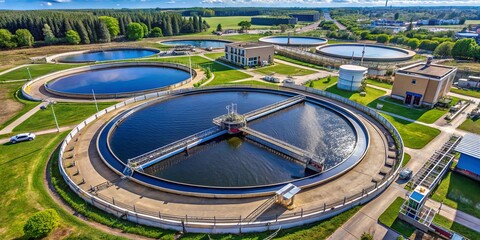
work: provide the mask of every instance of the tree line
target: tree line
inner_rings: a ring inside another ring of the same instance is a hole
[[[201,16],[195,16],[187,18],[182,17],[179,13],[171,12],[165,12],[152,9],[150,10],[88,10],[64,11],[60,10],[50,11],[0,11],[0,48],[8,48],[37,45],[39,46],[44,45],[64,43],[79,44],[100,43],[109,42],[120,36],[124,36],[131,40],[137,40],[146,37],[150,37],[173,36],[204,31],[209,28],[208,23],[203,20]],[[129,27],[132,23],[136,23],[133,27]],[[138,26],[141,25],[141,35]],[[136,30],[136,34],[131,32]]]

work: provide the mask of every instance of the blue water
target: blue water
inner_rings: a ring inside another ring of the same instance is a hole
[[[173,41],[168,41],[162,42],[162,44],[175,45],[189,45],[194,46],[200,48],[224,48],[227,43],[228,45],[228,42],[211,40],[171,40]]]
[[[313,45],[317,44],[320,45],[326,43],[327,41],[323,39],[304,37],[290,37],[290,44],[299,45],[305,44],[309,45]],[[262,39],[263,42],[266,42],[276,44],[288,44],[288,37],[270,37],[268,38]]]
[[[356,57],[362,57],[362,53],[364,46],[360,45],[354,45],[350,46],[342,45],[329,45],[331,46],[323,47],[319,51],[329,54],[333,54],[338,55],[345,58],[351,58],[352,54]],[[406,57],[408,54],[405,52],[391,48],[387,48],[370,46],[365,46],[365,53],[363,58],[395,58]]]
[[[140,58],[150,56],[156,54],[156,51],[152,50],[140,49],[119,49],[117,50],[110,50],[94,52],[88,52],[86,53],[69,55],[58,58],[58,61],[63,62],[61,61],[68,62],[82,62],[99,61],[116,60],[125,59]]]
[[[47,87],[53,90],[66,93],[79,94],[92,94],[92,89],[98,94],[109,94],[135,92],[165,87],[185,80],[191,77],[189,73],[178,69],[152,66],[127,66],[120,67],[101,69],[82,72],[59,78],[51,82],[47,83]]]
[[[238,103],[238,112],[243,113],[283,100],[287,97],[275,94],[252,92],[223,92],[199,94],[184,96],[153,105],[136,112],[123,121],[113,133],[110,142],[113,152],[124,162],[131,158],[213,126],[212,118],[226,113],[225,106],[231,103]],[[187,155],[179,154],[145,169],[146,173],[174,181],[202,185],[238,187],[278,183],[306,176],[303,166],[285,159],[241,137],[227,136],[191,149]],[[340,116],[334,112],[317,105],[307,103],[299,104],[253,122],[248,125],[258,131],[266,133],[274,137],[315,153],[326,160],[326,166],[333,166],[349,155],[354,150],[356,135],[351,126]]]

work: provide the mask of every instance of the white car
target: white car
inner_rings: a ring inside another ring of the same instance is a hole
[[[12,137],[11,136],[10,143],[14,144],[18,142],[27,141],[31,141],[35,139],[35,134],[31,133],[23,133]]]

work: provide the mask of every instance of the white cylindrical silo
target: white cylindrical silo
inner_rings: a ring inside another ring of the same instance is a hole
[[[344,65],[340,66],[339,76],[337,86],[340,89],[351,91],[359,91],[361,87],[362,83],[363,79],[364,80],[368,70],[367,68],[355,65]]]

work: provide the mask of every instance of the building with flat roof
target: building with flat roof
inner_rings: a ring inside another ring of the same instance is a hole
[[[229,62],[241,66],[250,66],[248,67],[263,65],[267,65],[273,63],[274,54],[275,52],[274,45],[258,42],[242,42],[240,43],[233,43],[225,45],[225,59]]]
[[[395,73],[395,78],[392,90],[391,97],[397,99],[401,100],[406,104],[417,106],[426,105],[424,106],[434,107],[436,103],[448,93],[451,87],[457,71],[457,68],[453,67],[435,64],[431,64],[431,58],[425,63],[418,63],[398,69]]]
[[[456,168],[456,171],[477,180],[480,180],[480,135],[469,133],[467,133],[461,140],[455,149],[455,151],[459,152],[460,154]]]

